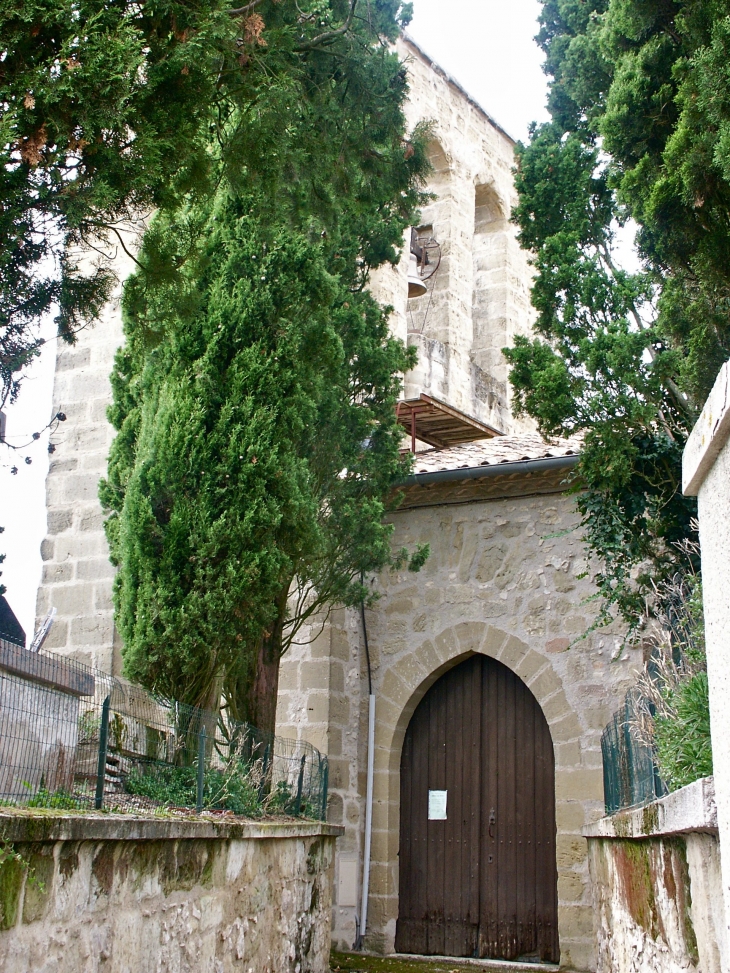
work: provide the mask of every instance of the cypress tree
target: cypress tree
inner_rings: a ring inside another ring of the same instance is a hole
[[[114,596],[127,676],[160,693],[195,704],[214,705],[221,691],[231,714],[270,732],[274,726],[281,654],[333,605],[354,605],[371,594],[361,579],[390,566],[418,568],[427,551],[392,551],[386,514],[394,486],[408,471],[394,412],[403,372],[414,365],[413,354],[388,333],[388,312],[366,290],[370,268],[398,259],[405,229],[414,219],[426,166],[426,129],[407,135],[402,109],[407,90],[405,74],[395,55],[366,33],[369,43],[352,44],[343,34],[326,53],[315,51],[296,82],[269,92],[272,115],[287,121],[266,145],[270,166],[252,164],[222,180],[215,197],[189,200],[181,209],[158,216],[150,227],[124,297],[126,343],[116,359],[111,419],[118,430],[100,497],[111,514],[106,526],[118,572]],[[250,138],[273,125],[272,117],[254,116]]]
[[[585,436],[578,501],[596,582],[604,598],[605,619],[616,610],[633,626],[639,623],[657,582],[680,569],[695,514],[695,502],[681,495],[682,449],[722,363],[730,356],[730,101],[726,76],[730,42],[728,0],[668,2],[661,0],[543,0],[538,40],[546,54],[551,122],[534,128],[529,145],[518,147],[517,185],[520,202],[514,214],[523,246],[532,252],[536,271],[532,297],[538,315],[533,339],[519,338],[507,353],[517,406],[535,418],[546,435],[581,431]],[[631,218],[638,227],[639,268],[632,273],[618,266],[616,236]]]

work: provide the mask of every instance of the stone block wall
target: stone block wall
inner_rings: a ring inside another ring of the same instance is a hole
[[[123,336],[119,303],[122,288],[119,284],[97,323],[82,330],[73,346],[58,345],[53,395],[53,412],[63,411],[67,417],[54,438],[58,447],[51,460],[46,485],[47,507],[47,535],[41,546],[43,570],[36,606],[37,628],[51,606],[58,611],[44,648],[75,658],[84,663],[118,675],[121,660],[115,657],[115,632],[113,622],[112,589],[114,572],[103,527],[103,514],[98,498],[99,480],[105,475],[107,458],[114,432],[105,415],[111,402],[110,376],[116,351],[122,344]],[[132,261],[122,253],[114,261],[115,270],[123,281],[133,268]]]
[[[0,865],[0,973],[129,973],[242,973],[326,973],[329,969],[332,860],[338,829],[318,824],[253,824],[102,816],[43,818],[4,813],[0,818],[7,854]]]
[[[395,286],[401,283],[397,273],[381,274],[375,282],[395,309],[393,331],[418,349],[419,363],[406,377],[405,396],[412,399],[424,391],[506,433],[532,430],[531,421],[512,416],[506,363],[501,351],[518,334],[528,334],[533,317],[530,301],[531,272],[526,254],[520,250],[509,216],[516,199],[513,181],[514,142],[465,92],[406,37],[397,47],[409,70],[410,96],[406,114],[412,126],[425,118],[434,122],[430,153],[433,170],[427,189],[436,197],[423,208],[421,222],[442,246],[441,266],[428,285],[430,294],[407,301],[405,289],[395,294]]]
[[[366,611],[376,703],[375,800],[367,946],[378,951],[392,951],[398,908],[399,782],[401,745],[411,714],[440,673],[476,651],[497,658],[520,676],[536,697],[549,723],[555,751],[559,928],[563,963],[566,969],[594,970],[596,956],[587,846],[581,830],[604,814],[600,736],[641,666],[641,650],[622,646],[621,631],[589,632],[594,615],[579,526],[574,500],[562,492],[563,473],[523,479],[508,475],[413,490],[394,517],[396,547],[428,543],[432,554],[420,573],[383,574],[375,583],[381,598],[374,609]],[[328,726],[317,724],[317,746],[326,730],[330,769],[329,820],[346,828],[338,847],[333,935],[337,946],[351,947],[360,913],[367,728],[367,680],[362,625],[357,611],[333,613],[315,652],[303,651],[283,661],[279,716],[291,731],[308,738],[307,717],[320,690],[311,689],[312,675],[328,683]],[[357,874],[355,903],[351,892],[353,868]],[[336,896],[343,889],[345,905]]]

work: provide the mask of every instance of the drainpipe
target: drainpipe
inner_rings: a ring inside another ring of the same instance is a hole
[[[363,942],[367,927],[367,921],[369,890],[369,878],[371,847],[373,795],[374,761],[375,703],[375,697],[372,685],[372,679],[365,613],[364,600],[360,606],[367,665],[369,696],[367,752],[366,812],[363,863],[360,919],[355,949],[360,951],[363,947]]]

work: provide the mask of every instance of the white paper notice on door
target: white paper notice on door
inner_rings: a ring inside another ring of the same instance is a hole
[[[428,820],[447,820],[447,796],[448,792],[445,790],[429,790],[428,795]]]

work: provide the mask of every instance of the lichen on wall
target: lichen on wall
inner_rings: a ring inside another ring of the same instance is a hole
[[[591,868],[596,899],[599,955],[598,973],[683,973],[692,971],[715,973],[714,969],[701,965],[692,911],[692,883],[688,862],[686,838],[682,836],[661,836],[656,838],[636,839],[590,839]]]

